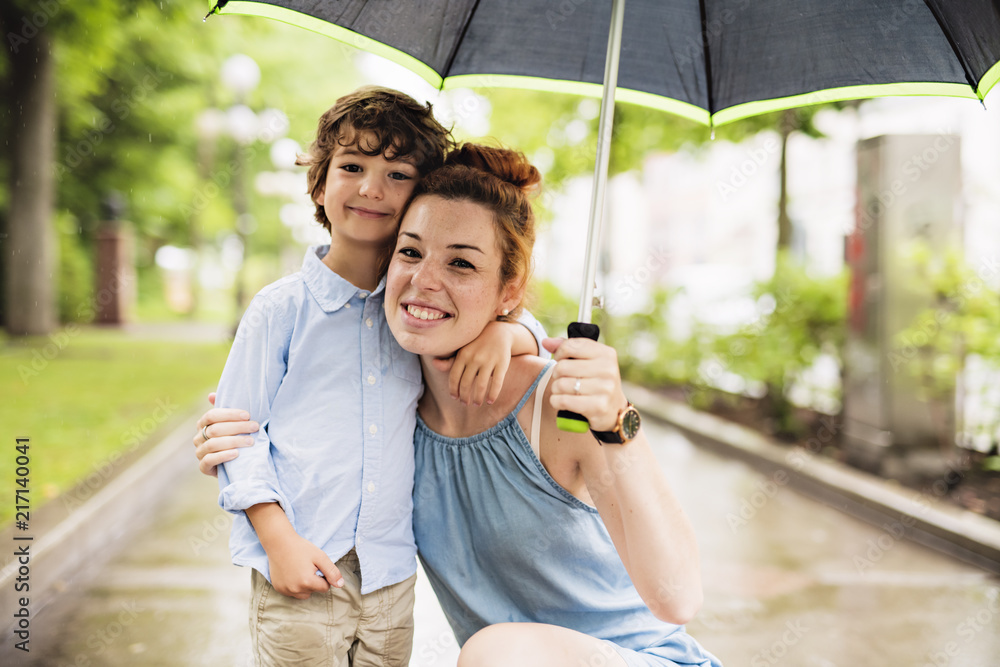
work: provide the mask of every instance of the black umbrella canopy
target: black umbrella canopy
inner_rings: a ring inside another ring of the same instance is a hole
[[[607,177],[613,99],[661,109],[712,126],[766,112],[831,101],[894,95],[954,96],[982,100],[1000,78],[1000,0],[627,0],[581,0],[541,3],[524,0],[422,0],[418,2],[351,0],[220,0],[212,10],[267,16],[319,32],[388,58],[418,73],[435,87],[517,87],[603,96],[578,321],[589,324]]]
[[[983,99],[1000,77],[1000,1],[988,0],[629,0],[625,11],[617,99],[666,110],[706,124],[719,124],[760,113],[821,102],[889,95],[943,95]],[[422,0],[418,2],[287,0],[268,2],[242,0],[217,3],[222,11],[268,16],[321,32],[394,60],[414,70],[438,88],[487,85],[599,94],[603,82],[612,2],[569,0],[559,3],[540,3],[527,0]]]

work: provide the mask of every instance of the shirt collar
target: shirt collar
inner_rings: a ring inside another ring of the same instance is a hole
[[[329,250],[329,244],[320,246],[311,246],[306,252],[301,271],[304,282],[313,296],[324,311],[328,313],[341,309],[353,296],[368,295],[368,291],[359,288],[340,276],[323,263],[322,259]],[[378,295],[384,290],[385,278],[383,277],[371,295]]]

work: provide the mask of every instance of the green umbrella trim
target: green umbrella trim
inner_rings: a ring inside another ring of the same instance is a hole
[[[852,86],[826,89],[788,97],[757,101],[736,105],[716,112],[712,118],[714,125],[721,125],[761,114],[788,109],[838,101],[893,96],[940,96],[964,98],[978,100],[982,98],[967,84],[932,82],[907,82],[901,83]]]
[[[668,112],[704,125],[722,125],[769,112],[830,102],[890,96],[943,96],[983,100],[988,92],[1000,81],[1000,61],[991,67],[981,79],[976,91],[966,84],[934,82],[914,82],[838,87],[793,96],[744,103],[724,109],[712,115],[697,105],[633,89],[617,88],[616,100]],[[458,75],[443,79],[435,70],[411,55],[373,39],[323,20],[289,9],[265,3],[231,0],[219,13],[252,15],[273,19],[312,31],[385,58],[410,70],[439,90],[463,87],[513,88],[602,97],[602,84],[517,75],[486,74]]]
[[[418,59],[400,50],[368,37],[321,19],[286,8],[264,3],[232,0],[218,13],[223,14],[239,14],[265,17],[306,29],[332,38],[346,44],[383,57],[410,70],[439,90],[442,86],[442,77],[432,68]]]
[[[979,98],[983,100],[990,91],[1000,80],[1000,62],[997,62],[988,70],[980,80],[978,91]]]
[[[517,75],[475,74],[473,75],[457,75],[446,78],[442,89],[469,88],[512,88],[570,94],[601,98],[603,89],[602,84]],[[615,101],[631,103],[664,111],[707,125],[710,121],[708,112],[696,105],[649,93],[619,87],[616,92]]]

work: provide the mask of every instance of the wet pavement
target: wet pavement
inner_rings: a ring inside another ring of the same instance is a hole
[[[702,611],[687,629],[729,667],[785,665],[822,667],[913,666],[995,667],[1000,664],[1000,579],[909,542],[898,540],[893,526],[873,527],[796,493],[779,477],[767,477],[738,462],[724,460],[697,448],[671,428],[650,423],[647,428],[665,470],[698,532],[706,599]],[[216,507],[216,482],[198,474],[193,470],[165,501],[159,517],[107,565],[79,575],[52,605],[36,613],[31,626],[31,653],[12,652],[5,641],[3,665],[181,667],[250,665],[247,616],[249,573],[228,563],[228,517]],[[418,585],[413,667],[453,666],[459,649],[422,574]]]

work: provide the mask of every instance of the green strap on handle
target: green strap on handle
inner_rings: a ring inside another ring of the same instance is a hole
[[[590,430],[590,425],[586,418],[579,414],[568,410],[559,410],[557,416],[557,426],[560,430],[577,433],[584,433]],[[591,323],[572,322],[568,327],[568,338],[587,338],[596,341],[600,335],[599,326]]]

